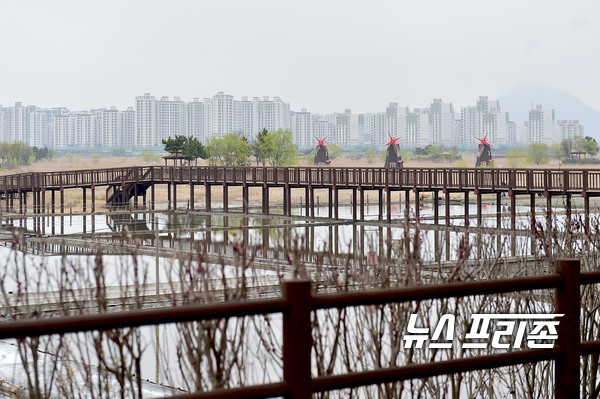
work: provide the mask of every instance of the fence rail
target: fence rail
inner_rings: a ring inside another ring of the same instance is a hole
[[[54,172],[37,172],[0,176],[0,192],[10,193],[19,191],[48,190],[57,190],[67,188],[119,185],[130,183],[218,184],[245,185],[336,187],[391,188],[431,190],[443,189],[460,191],[481,190],[496,191],[543,192],[548,191],[584,193],[600,193],[600,170],[558,169],[424,168],[403,168],[397,169],[375,168],[295,167],[272,167],[150,166]]]
[[[278,313],[283,313],[283,381],[255,386],[185,394],[176,398],[265,398],[283,396],[295,399],[311,397],[312,393],[390,382],[549,360],[555,360],[555,398],[562,399],[579,397],[580,356],[600,353],[600,341],[580,342],[580,285],[600,283],[600,271],[580,273],[580,262],[576,260],[560,260],[554,262],[555,274],[520,278],[379,290],[370,292],[335,294],[311,294],[311,281],[285,281],[282,286],[283,298],[237,302],[232,302],[54,318],[13,321],[0,324],[0,339],[78,332],[159,324]],[[418,364],[337,375],[311,377],[311,313],[319,309],[338,308],[419,300],[494,294],[542,289],[556,288],[555,298],[556,312],[564,314],[558,327],[558,338],[555,347],[546,349],[532,349],[443,361],[432,364]]]

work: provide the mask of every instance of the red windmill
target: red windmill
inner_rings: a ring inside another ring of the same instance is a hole
[[[315,154],[314,164],[317,165],[322,164],[329,165],[331,161],[330,161],[328,153],[326,138],[321,139],[315,136],[317,142],[316,146],[314,150]]]
[[[485,137],[476,139],[479,141],[478,153],[476,161],[476,167],[483,166],[487,166],[493,161],[491,151],[491,144],[486,135]]]
[[[393,137],[388,133],[390,138],[387,144],[386,143],[387,149],[385,167],[390,168],[403,168],[403,161],[401,157],[400,142],[399,138]]]

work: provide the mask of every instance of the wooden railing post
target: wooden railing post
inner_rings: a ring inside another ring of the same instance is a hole
[[[311,364],[311,342],[312,338],[311,331],[311,281],[293,280],[284,282],[282,288],[284,297],[290,305],[290,310],[283,313],[283,379],[289,385],[291,393],[288,399],[309,399],[312,395]]]
[[[556,273],[563,275],[565,283],[556,289],[556,312],[565,315],[559,319],[557,344],[561,347],[564,353],[555,360],[555,399],[580,398],[580,313],[581,309],[580,288],[580,261],[576,259],[556,260],[554,264]]]

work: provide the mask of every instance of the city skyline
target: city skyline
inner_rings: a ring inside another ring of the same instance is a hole
[[[0,103],[10,105],[21,98],[36,104],[56,104],[72,109],[90,109],[109,102],[123,110],[128,104],[128,100],[143,92],[176,93],[183,98],[192,98],[198,93],[226,92],[281,96],[298,108],[314,109],[322,113],[336,112],[341,103],[360,113],[372,112],[390,101],[406,104],[425,104],[432,98],[450,98],[463,105],[483,92],[495,99],[524,81],[533,80],[574,94],[595,109],[600,110],[600,97],[592,84],[600,55],[595,49],[600,35],[600,28],[589,18],[600,11],[600,3],[588,0],[561,2],[512,1],[484,4],[475,0],[415,2],[380,1],[368,6],[354,0],[345,3],[308,1],[284,4],[268,0],[249,2],[225,1],[175,1],[168,4],[152,1],[104,2],[101,8],[93,4],[58,1],[50,3],[32,0],[27,2],[3,2],[0,6],[0,34],[4,38],[0,71]]]
[[[160,147],[163,140],[180,135],[193,136],[202,141],[230,133],[240,134],[252,140],[260,130],[290,129],[295,143],[301,148],[308,148],[314,145],[314,137],[329,137],[329,141],[346,147],[381,146],[388,141],[389,136],[399,137],[405,147],[414,148],[430,145],[462,146],[475,144],[479,137],[488,137],[494,145],[513,146],[519,143],[542,142],[550,144],[585,133],[578,120],[556,118],[555,110],[546,108],[539,104],[529,112],[528,120],[521,125],[514,122],[497,99],[491,99],[487,96],[479,96],[475,104],[454,109],[453,103],[434,98],[427,107],[409,108],[390,101],[384,110],[368,113],[357,113],[348,108],[341,112],[325,114],[314,113],[306,109],[296,110],[279,97],[259,97],[235,99],[233,95],[219,92],[212,96],[187,102],[178,97],[163,96],[159,98],[148,93],[135,97],[135,106],[120,110],[113,106],[82,110],[71,110],[62,107],[42,108],[17,102],[14,107],[0,107],[0,139],[7,142],[20,141],[36,146],[48,146],[55,149],[82,148],[134,148]]]

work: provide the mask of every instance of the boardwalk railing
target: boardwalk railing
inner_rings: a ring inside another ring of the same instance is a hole
[[[89,315],[6,322],[0,324],[0,338],[4,339],[120,328],[167,323],[195,321],[276,313],[283,313],[283,381],[267,384],[201,393],[192,393],[183,397],[239,398],[243,397],[264,398],[282,396],[298,399],[310,398],[312,393],[457,373],[549,360],[555,360],[555,397],[559,399],[578,398],[580,390],[580,356],[600,353],[600,341],[580,342],[580,285],[600,283],[600,272],[580,273],[579,260],[555,261],[555,273],[550,275],[510,279],[459,283],[327,295],[311,293],[311,281],[289,281],[283,283],[283,298],[274,299],[220,303]],[[348,374],[312,377],[311,372],[311,312],[322,309],[403,302],[408,301],[504,293],[555,288],[556,312],[564,314],[559,323],[557,344],[552,348],[520,350],[491,355],[470,357],[427,364],[412,364],[402,367],[384,368]]]
[[[132,167],[56,172],[39,172],[0,176],[0,192],[9,193],[20,191],[47,190],[56,190],[67,188],[117,185],[129,183],[142,183],[209,184],[291,186],[384,188],[405,189],[467,191],[476,189],[486,191],[549,192],[600,193],[600,170],[558,169],[445,168],[403,168],[399,169],[371,168],[297,167],[212,167],[208,166],[192,167],[181,166],[177,167],[152,166],[150,167]]]

